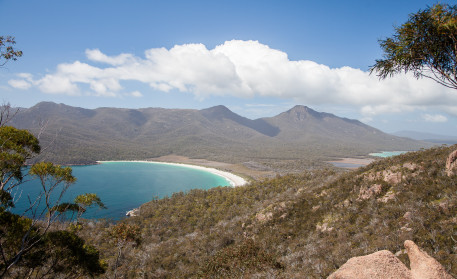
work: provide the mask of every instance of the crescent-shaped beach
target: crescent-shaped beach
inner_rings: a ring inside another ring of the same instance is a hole
[[[179,163],[161,162],[154,161],[138,160],[121,160],[117,161],[97,161],[98,163],[111,162],[136,162],[145,163],[158,164],[178,166],[196,169],[208,172],[221,177],[225,178],[230,184],[233,187],[243,186],[247,184],[247,181],[243,178],[239,176],[229,172],[223,171],[213,168],[206,167],[195,165]]]

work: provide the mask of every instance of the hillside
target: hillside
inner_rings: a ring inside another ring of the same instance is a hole
[[[43,146],[52,145],[45,153],[45,159],[60,163],[89,163],[98,160],[127,159],[147,159],[171,154],[234,163],[253,161],[280,166],[291,159],[295,165],[311,165],[330,158],[350,156],[363,156],[371,152],[385,150],[414,150],[431,145],[426,143],[389,135],[355,120],[338,117],[332,114],[317,112],[305,106],[297,106],[277,116],[253,120],[237,115],[223,105],[201,110],[152,108],[136,109],[105,108],[85,109],[47,102],[42,102],[28,109],[21,109],[12,123],[15,127],[28,129],[38,133],[42,122],[47,124],[40,139]]]
[[[446,170],[446,161],[449,155],[457,146],[453,146],[408,153],[391,158],[380,160],[351,172],[339,172],[329,169],[316,170],[282,176],[237,188],[221,187],[206,190],[193,190],[186,194],[178,193],[168,198],[152,201],[140,207],[140,216],[127,219],[125,223],[139,227],[141,238],[140,244],[128,243],[125,247],[117,271],[118,275],[127,278],[250,278],[325,278],[352,257],[364,255],[385,249],[395,254],[408,266],[408,260],[403,246],[404,240],[412,240],[430,255],[439,261],[452,276],[457,276],[457,170],[452,174]],[[103,222],[88,222],[79,233],[100,249],[109,266],[108,275],[112,275],[117,252],[116,244],[106,236],[113,226]]]

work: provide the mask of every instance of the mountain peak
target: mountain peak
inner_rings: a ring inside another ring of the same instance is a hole
[[[299,121],[304,120],[311,117],[312,118],[321,118],[323,117],[323,113],[318,112],[306,106],[301,105],[297,105],[295,106],[289,110],[279,115],[287,116],[287,117],[293,119],[291,120]]]
[[[220,112],[226,112],[230,111],[231,113],[230,109],[223,105],[216,105],[218,106],[214,106],[203,110],[208,110]]]
[[[313,111],[313,110],[306,106],[302,105],[297,105],[295,106],[289,110],[287,111],[290,112],[302,112]]]
[[[40,114],[57,114],[61,113],[65,115],[71,115],[71,117],[77,117],[79,116],[90,117],[96,114],[94,110],[77,107],[70,106],[62,103],[57,103],[45,101],[38,103],[30,108],[30,110],[40,112]]]
[[[201,112],[205,117],[213,119],[220,119],[227,118],[231,119],[234,117],[239,116],[234,113],[224,105],[217,105],[219,106],[214,106],[206,109],[202,109]]]
[[[290,114],[294,113],[297,114],[308,114],[319,113],[315,111],[306,106],[300,105],[296,105],[296,106],[287,111],[286,112]]]

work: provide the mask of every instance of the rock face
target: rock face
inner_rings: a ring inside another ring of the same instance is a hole
[[[382,250],[369,255],[351,258],[335,272],[328,277],[328,279],[381,279],[413,279],[411,273],[403,263],[389,251],[385,250]]]
[[[455,171],[457,168],[457,150],[456,150],[451,153],[450,154],[447,159],[446,164],[446,171],[448,176],[449,176],[456,172]]]
[[[376,252],[367,256],[355,257],[350,259],[336,271],[327,278],[330,279],[351,279],[355,278],[360,279],[443,279],[453,279],[445,270],[443,266],[425,252],[420,249],[413,241],[407,240],[404,244],[410,260],[411,271],[397,258],[390,252],[385,250]]]
[[[408,255],[410,260],[411,273],[413,279],[452,279],[454,278],[447,274],[443,266],[425,252],[420,249],[413,241],[407,240],[404,245],[407,250]]]
[[[126,212],[126,216],[131,217],[138,216],[139,214],[140,209],[138,208],[134,208],[136,209],[133,209],[129,211]]]
[[[370,187],[362,187],[360,190],[358,198],[360,200],[364,200],[369,199],[373,196],[375,196],[382,192],[382,185],[380,184],[375,184]]]

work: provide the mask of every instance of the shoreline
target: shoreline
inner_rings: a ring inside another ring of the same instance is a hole
[[[348,158],[339,158],[339,160],[324,161],[331,164],[335,166],[336,167],[346,169],[356,169],[363,166],[366,166],[372,162],[376,160],[375,159],[369,158],[352,158],[346,157]],[[335,164],[342,164],[346,166],[338,166]]]
[[[191,168],[208,172],[218,176],[222,177],[228,181],[232,187],[237,187],[246,185],[248,182],[243,178],[239,176],[229,172],[223,171],[213,168],[206,167],[195,165],[180,163],[161,162],[157,161],[137,160],[115,160],[111,161],[97,161],[97,163],[112,162],[133,162],[144,163],[159,164],[184,167]]]

